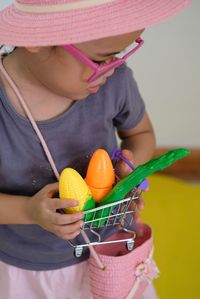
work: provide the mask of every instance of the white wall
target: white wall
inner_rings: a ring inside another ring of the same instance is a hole
[[[177,146],[200,147],[200,1],[194,0],[192,5],[175,17],[146,30],[143,35],[145,42],[144,48],[138,51],[133,58],[130,59],[130,64],[135,73],[142,94],[145,100],[148,111],[153,121],[157,136],[158,145],[163,146]]]
[[[160,24],[152,27],[146,30],[143,35],[145,42],[145,46],[132,57],[129,64],[133,69],[141,91],[146,103],[147,109],[153,122],[157,136],[157,142],[159,146],[173,146],[200,147],[200,51],[200,1],[194,0],[192,5],[175,17]],[[13,1],[11,0],[0,0],[0,9]]]
[[[14,1],[15,0],[0,0],[0,9],[4,8],[5,7]]]

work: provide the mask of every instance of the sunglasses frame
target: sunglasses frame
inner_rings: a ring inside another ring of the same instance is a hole
[[[144,40],[140,37],[135,40],[137,44],[134,48],[127,53],[121,58],[117,58],[112,61],[112,62],[101,65],[98,64],[93,61],[86,56],[72,44],[68,45],[63,45],[62,47],[85,64],[89,66],[94,72],[90,77],[88,80],[88,83],[91,83],[102,77],[103,77],[109,72],[120,66],[122,64],[132,55],[144,44]]]

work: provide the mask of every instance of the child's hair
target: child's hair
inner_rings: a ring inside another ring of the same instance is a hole
[[[6,56],[11,53],[17,48],[13,46],[1,45],[0,46],[0,55],[2,56]]]

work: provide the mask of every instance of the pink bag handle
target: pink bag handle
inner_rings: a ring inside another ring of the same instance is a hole
[[[46,142],[43,137],[40,130],[37,125],[36,121],[35,121],[29,108],[27,104],[23,98],[19,90],[16,85],[3,66],[2,59],[1,55],[0,58],[0,70],[15,93],[21,105],[25,112],[25,113],[33,128],[40,141],[44,151],[51,166],[55,176],[59,182],[59,173],[55,164],[54,160],[46,143]],[[89,246],[90,253],[94,256],[95,259],[98,266],[103,270],[105,268],[101,261],[96,252],[92,246]],[[81,231],[82,236],[86,243],[90,243],[90,241],[86,233],[82,230]]]

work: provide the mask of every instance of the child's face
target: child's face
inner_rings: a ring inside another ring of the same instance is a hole
[[[114,71],[111,71],[102,78],[90,84],[87,81],[93,72],[89,66],[82,62],[64,49],[61,47],[57,46],[55,47],[48,47],[33,49],[35,48],[28,48],[28,58],[31,54],[31,59],[28,60],[29,67],[34,75],[40,82],[42,84],[57,95],[66,97],[72,100],[80,100],[85,98],[92,92],[89,88],[96,86],[102,86],[106,81],[108,77],[112,75]],[[144,30],[139,30],[139,31],[122,35],[120,36],[106,38],[94,41],[86,42],[75,45],[80,51],[93,61],[100,63],[107,63],[111,62],[114,56],[112,53],[120,52],[135,41],[141,34]]]

